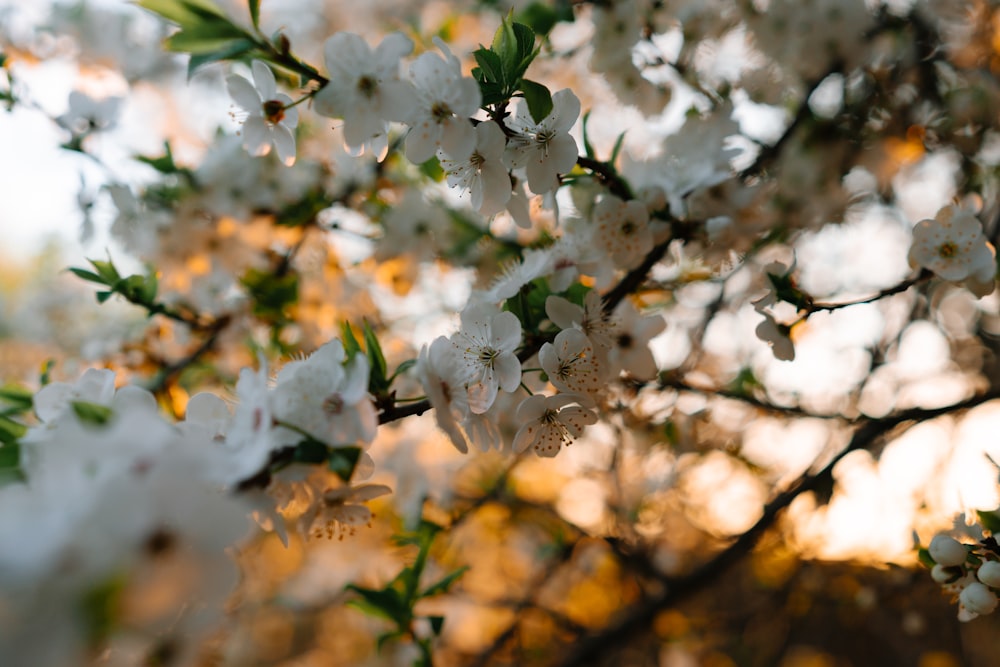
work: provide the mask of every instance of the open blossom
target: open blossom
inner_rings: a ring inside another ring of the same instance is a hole
[[[461,315],[461,329],[450,339],[464,365],[469,407],[473,413],[482,414],[491,407],[500,388],[509,393],[516,390],[521,381],[521,365],[515,353],[522,336],[521,323],[512,312],[500,312],[490,305],[478,305],[467,308]]]
[[[993,291],[995,283],[995,248],[985,239],[980,222],[970,208],[951,205],[940,209],[934,219],[921,220],[913,229],[913,239],[908,258],[911,265],[927,268],[947,281],[964,281],[966,286],[978,297],[985,296]]]
[[[517,412],[517,419],[522,425],[514,438],[512,449],[516,454],[532,447],[539,456],[554,457],[565,444],[567,446],[582,434],[585,426],[596,423],[598,417],[592,410],[572,404],[579,403],[582,397],[564,393],[553,396],[535,395],[527,398],[520,405]]]
[[[481,93],[476,80],[461,75],[461,64],[442,41],[436,38],[435,42],[444,54],[444,58],[436,53],[429,51],[423,53],[412,63],[409,71],[411,80],[415,88],[415,96],[407,105],[414,110],[405,121],[412,127],[406,139],[405,152],[407,159],[414,163],[422,163],[434,156],[438,147],[449,156],[463,156],[471,154],[476,144],[476,131],[468,119],[477,112],[481,102]]]
[[[447,434],[457,449],[463,453],[468,453],[468,438],[461,421],[469,414],[469,408],[465,382],[467,370],[461,356],[455,353],[454,346],[446,337],[442,336],[434,340],[430,346],[424,345],[420,352],[417,363],[417,372],[429,401],[434,410],[435,418],[439,427]]]
[[[642,316],[627,300],[617,308],[615,320],[615,331],[612,338],[614,345],[609,354],[609,363],[611,368],[626,371],[639,380],[648,380],[654,378],[658,372],[653,355],[649,347],[649,341],[666,328],[666,323],[662,316]]]
[[[504,133],[494,121],[481,123],[475,128],[476,142],[472,151],[467,156],[455,156],[439,151],[440,162],[447,175],[447,181],[450,187],[458,187],[471,192],[471,205],[483,215],[489,217],[503,210],[512,194],[510,176],[502,161],[506,143]]]
[[[577,392],[583,394],[590,394],[599,390],[603,380],[602,367],[594,351],[594,346],[587,336],[580,330],[575,328],[568,328],[557,334],[553,343],[544,343],[538,354],[540,364],[552,384],[562,392]]]
[[[647,253],[652,250],[654,241],[649,222],[649,213],[644,203],[638,200],[624,201],[612,195],[605,195],[596,205],[593,212],[594,223],[597,227],[594,237],[620,269],[632,269],[639,265]]]
[[[252,61],[253,85],[242,76],[230,75],[226,80],[228,91],[233,100],[245,113],[242,131],[244,148],[253,156],[263,156],[269,153],[273,144],[281,161],[287,166],[294,164],[296,155],[295,140],[293,130],[298,124],[298,110],[291,106],[293,101],[288,95],[277,92],[276,82],[273,73],[267,65],[259,61]]]
[[[593,345],[596,358],[607,368],[608,351],[615,345],[613,339],[615,326],[604,311],[602,298],[596,290],[591,290],[585,295],[583,308],[559,296],[551,295],[546,299],[545,309],[549,319],[561,329],[576,328],[583,332]]]
[[[526,168],[529,187],[534,194],[544,194],[558,187],[558,175],[571,171],[578,157],[577,145],[569,133],[580,112],[580,101],[572,91],[565,89],[553,94],[553,108],[549,115],[537,124],[531,116],[526,104],[519,105],[516,115],[509,124],[515,134],[509,142],[508,156],[515,168]]]
[[[370,146],[379,159],[383,158],[387,150],[387,121],[403,121],[412,96],[412,90],[408,84],[400,80],[399,72],[401,59],[413,50],[413,42],[399,33],[389,34],[373,51],[360,35],[343,32],[331,36],[324,44],[325,61],[331,81],[314,95],[314,108],[320,115],[344,119],[344,136],[347,147],[355,155],[362,153],[365,146]]]
[[[327,489],[322,496],[299,520],[304,533],[316,537],[324,537],[331,538],[335,536],[342,540],[346,534],[354,534],[357,527],[370,524],[373,515],[370,509],[362,503],[392,492],[388,486],[377,484],[363,484],[359,485]]]
[[[370,443],[374,438],[377,427],[377,413],[368,392],[369,369],[367,357],[357,354],[344,366],[345,351],[340,340],[333,340],[315,351],[308,359],[289,363],[279,372],[274,397],[274,417],[331,446]],[[288,435],[292,445],[302,439],[301,433],[293,431]]]

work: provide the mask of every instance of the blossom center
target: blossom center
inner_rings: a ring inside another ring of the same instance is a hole
[[[330,416],[338,415],[342,412],[344,405],[343,399],[338,392],[327,397],[322,404],[322,409],[324,413]]]
[[[373,77],[365,75],[358,80],[357,87],[358,91],[364,96],[368,98],[373,98],[377,88],[377,82]]]
[[[537,143],[542,147],[546,154],[548,154],[549,144],[556,136],[556,132],[552,130],[543,130],[536,133],[535,138]]]
[[[285,108],[281,101],[277,100],[270,100],[263,103],[262,107],[264,119],[272,125],[280,123],[285,117]]]
[[[442,123],[453,116],[453,112],[447,104],[443,102],[436,102],[431,108],[431,115],[437,123]]]
[[[958,253],[958,248],[956,244],[952,242],[946,242],[937,247],[938,255],[944,259],[950,259],[955,257]]]

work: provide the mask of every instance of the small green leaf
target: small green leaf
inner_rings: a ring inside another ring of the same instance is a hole
[[[225,19],[225,14],[222,9],[211,0],[138,0],[138,5],[182,26],[195,24],[205,19]]]
[[[625,136],[625,132],[622,132],[617,138],[612,151],[611,155],[608,160],[608,164],[614,167],[623,144],[623,141]]]
[[[924,548],[920,548],[918,551],[918,559],[923,565],[929,569],[933,569],[936,563],[929,553],[928,549]]]
[[[78,418],[85,423],[96,425],[105,425],[111,418],[113,413],[110,407],[85,401],[74,401],[70,404]]]
[[[435,156],[420,164],[419,167],[420,172],[435,182],[441,182],[445,177],[445,173],[437,157]]]
[[[345,589],[359,594],[362,598],[352,600],[346,603],[370,615],[382,617],[395,622],[400,625],[404,625],[409,621],[410,611],[396,590],[388,588],[382,590],[365,588],[350,584]]]
[[[97,291],[96,294],[97,301],[102,304],[104,303],[113,296],[114,292],[110,291]]]
[[[252,41],[246,38],[235,39],[212,51],[205,53],[192,53],[189,60],[187,77],[189,81],[197,69],[205,65],[215,62],[231,60],[238,60],[255,50],[256,46]]]
[[[420,593],[419,597],[423,598],[446,593],[450,590],[451,586],[469,570],[469,566],[463,566],[443,578]]]
[[[520,88],[524,95],[530,113],[535,122],[539,123],[547,117],[551,112],[553,108],[553,103],[550,91],[543,85],[524,78],[521,82]]]
[[[329,449],[327,461],[328,468],[337,475],[343,482],[349,482],[356,468],[362,452],[361,448],[357,447],[335,447]]]
[[[248,5],[251,18],[252,24],[255,29],[259,29],[259,20],[260,0],[248,0]]]
[[[27,427],[5,416],[0,416],[0,442],[7,446],[16,444],[17,440],[22,437],[27,431]]]
[[[341,326],[342,332],[341,339],[344,347],[346,360],[350,361],[354,356],[362,351],[360,344],[354,334],[353,330],[348,321],[344,321]]]
[[[5,414],[11,414],[11,411],[18,413],[30,411],[33,405],[33,393],[26,388],[11,384],[0,387],[0,400],[10,404],[11,406]]]
[[[90,262],[104,282],[103,284],[112,285],[121,279],[121,276],[111,261],[93,260],[87,260]]]
[[[387,370],[386,361],[380,344],[374,331],[367,320],[363,320],[363,335],[365,340],[366,352],[370,367],[369,387],[371,392],[376,395],[383,394],[388,388],[389,384],[386,376]]]
[[[491,82],[505,85],[503,64],[499,56],[495,52],[482,48],[473,51],[473,55],[479,67],[485,82]]]
[[[173,34],[164,41],[164,47],[170,51],[203,55],[211,54],[220,51],[231,49],[233,40],[246,39],[246,33],[231,24],[218,22],[211,24],[201,24]]]
[[[417,359],[408,359],[399,364],[395,371],[389,379],[390,384],[394,381],[396,377],[404,373],[417,364]]]
[[[171,147],[169,141],[164,141],[164,155],[158,157],[138,155],[135,159],[152,167],[161,173],[167,174],[171,174],[175,173],[179,170],[174,162]]]
[[[435,636],[439,636],[443,628],[443,625],[445,620],[445,616],[430,616],[426,618],[430,623],[433,632]]]
[[[322,463],[328,459],[331,450],[326,444],[312,438],[306,438],[298,443],[295,448],[293,455],[293,461],[298,463],[317,464]]]
[[[492,42],[491,49],[500,59],[504,72],[510,72],[517,68],[520,61],[517,38],[513,25],[509,15],[501,20],[501,24],[496,31]]]
[[[103,285],[107,284],[104,278],[99,275],[88,270],[74,267],[70,267],[68,270],[81,279]]]
[[[582,121],[582,138],[584,146],[585,154],[588,158],[596,159],[593,147],[589,140],[588,127],[588,123],[590,116],[592,110],[588,110],[584,115]]]

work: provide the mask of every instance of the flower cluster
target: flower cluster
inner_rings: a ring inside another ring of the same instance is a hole
[[[926,553],[934,563],[931,572],[932,578],[941,585],[945,592],[958,599],[958,620],[967,622],[980,616],[993,613],[997,609],[1000,590],[1000,547],[992,537],[985,538],[979,544],[964,544],[947,534],[938,534],[931,540]]]

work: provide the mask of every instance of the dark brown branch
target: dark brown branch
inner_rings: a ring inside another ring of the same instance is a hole
[[[687,575],[662,579],[665,586],[662,593],[646,598],[643,602],[632,608],[614,624],[574,644],[566,658],[560,663],[561,667],[575,667],[595,664],[598,659],[646,629],[660,611],[674,606],[710,584],[749,553],[766,531],[773,526],[781,512],[801,494],[821,487],[831,482],[834,467],[849,453],[868,448],[894,428],[907,422],[920,422],[951,413],[969,409],[1000,397],[1000,389],[987,393],[950,406],[934,409],[911,409],[880,419],[868,421],[858,428],[848,445],[817,473],[805,473],[764,507],[761,518],[750,528],[713,558]]]

